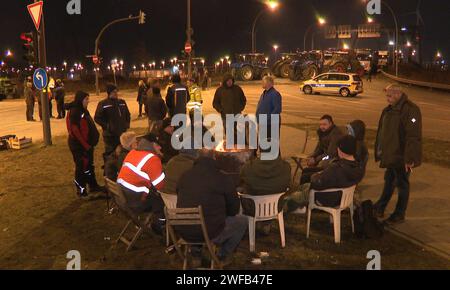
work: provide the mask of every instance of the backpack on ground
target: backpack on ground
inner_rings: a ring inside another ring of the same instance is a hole
[[[366,200],[361,203],[361,204],[356,206],[354,214],[355,235],[359,238],[366,239],[364,238],[371,239],[377,239],[382,237],[384,233],[384,227],[382,223],[378,221],[374,214],[374,207],[372,201]]]

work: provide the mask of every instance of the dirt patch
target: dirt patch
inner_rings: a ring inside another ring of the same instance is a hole
[[[80,250],[83,269],[181,269],[181,262],[175,257],[166,255],[163,238],[153,235],[145,236],[137,243],[138,248],[126,254],[124,245],[114,246],[114,241],[126,221],[121,214],[116,213],[111,215],[106,213],[106,202],[102,200],[87,202],[79,200],[72,185],[73,171],[72,157],[67,147],[65,137],[58,137],[53,139],[55,145],[47,148],[40,148],[37,144],[27,150],[0,152],[0,240],[0,269],[65,269],[67,264],[66,253],[71,250]],[[304,216],[286,216],[286,249],[280,249],[278,230],[275,221],[270,236],[257,236],[257,251],[267,251],[271,256],[259,266],[254,266],[249,262],[252,257],[248,250],[248,240],[244,239],[239,248],[230,269],[365,269],[368,262],[366,255],[369,250],[379,250],[382,256],[382,269],[450,269],[450,262],[440,258],[404,240],[387,233],[382,240],[359,240],[352,235],[348,215],[343,214],[342,245],[335,245],[333,241],[333,230],[326,215],[318,213],[313,216],[311,239],[307,240],[305,236],[306,229]],[[103,149],[102,143],[95,151],[95,161],[99,166]],[[97,165],[97,176],[101,176],[101,168]]]

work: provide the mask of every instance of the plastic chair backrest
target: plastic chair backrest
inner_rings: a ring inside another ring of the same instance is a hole
[[[278,204],[280,197],[286,193],[279,193],[277,194],[258,196],[243,194],[239,195],[243,198],[252,199],[255,205],[255,219],[261,218],[265,219],[274,218],[278,216]]]
[[[160,192],[160,194],[164,202],[165,206],[169,209],[175,209],[177,206],[177,195],[173,194],[169,194]]]
[[[315,204],[315,193],[319,192],[323,193],[324,192],[342,192],[341,202],[339,207],[340,209],[344,209],[350,206],[353,201],[354,194],[356,187],[356,185],[353,186],[348,188],[335,188],[324,190],[311,190],[310,199],[310,204],[311,204],[317,207],[321,207]]]

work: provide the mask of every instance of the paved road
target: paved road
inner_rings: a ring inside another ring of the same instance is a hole
[[[386,106],[386,102],[383,89],[390,81],[381,77],[371,83],[365,83],[365,93],[355,98],[346,98],[330,95],[305,95],[300,92],[297,84],[286,80],[279,80],[277,87],[283,95],[284,122],[297,122],[298,120],[315,122],[322,115],[326,113],[333,115],[337,123],[342,125],[354,119],[361,119],[365,121],[369,128],[376,128],[378,124],[378,119],[382,109]],[[450,141],[450,93],[414,87],[405,89],[410,98],[421,107],[424,120],[424,136],[431,137]],[[12,133],[21,136],[32,137],[36,140],[42,139],[42,126],[39,122],[31,123],[25,121],[25,102],[21,100],[9,100],[0,103],[0,136]],[[261,91],[259,82],[242,84],[248,99],[248,105],[246,109],[247,113],[254,113]],[[133,127],[145,127],[145,121],[136,119],[137,113],[136,92],[124,91],[120,96],[126,99],[133,114]],[[54,135],[66,134],[65,124],[63,120],[52,120],[52,131]],[[205,105],[204,112],[214,112],[211,106],[214,90],[204,91]],[[93,114],[98,101],[102,97],[93,97],[90,106],[90,110]],[[54,104],[54,115],[56,109]]]

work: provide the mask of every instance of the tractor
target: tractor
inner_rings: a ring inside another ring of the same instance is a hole
[[[281,59],[277,60],[272,66],[272,70],[273,74],[277,77],[284,78],[289,78],[289,67],[291,62],[297,58],[299,54],[297,53],[284,53],[282,54],[281,55]]]
[[[311,79],[319,74],[333,71],[342,73],[347,72],[353,72],[359,74],[360,76],[364,75],[364,68],[358,60],[353,52],[345,51],[312,51],[304,54],[304,57],[298,60],[294,60],[290,65],[289,78],[294,81]]]
[[[240,54],[236,56],[236,61],[231,64],[231,72],[234,77],[239,80],[246,81],[259,80],[263,78],[264,76],[273,74],[267,64],[268,58],[263,54],[256,53],[254,54]]]

